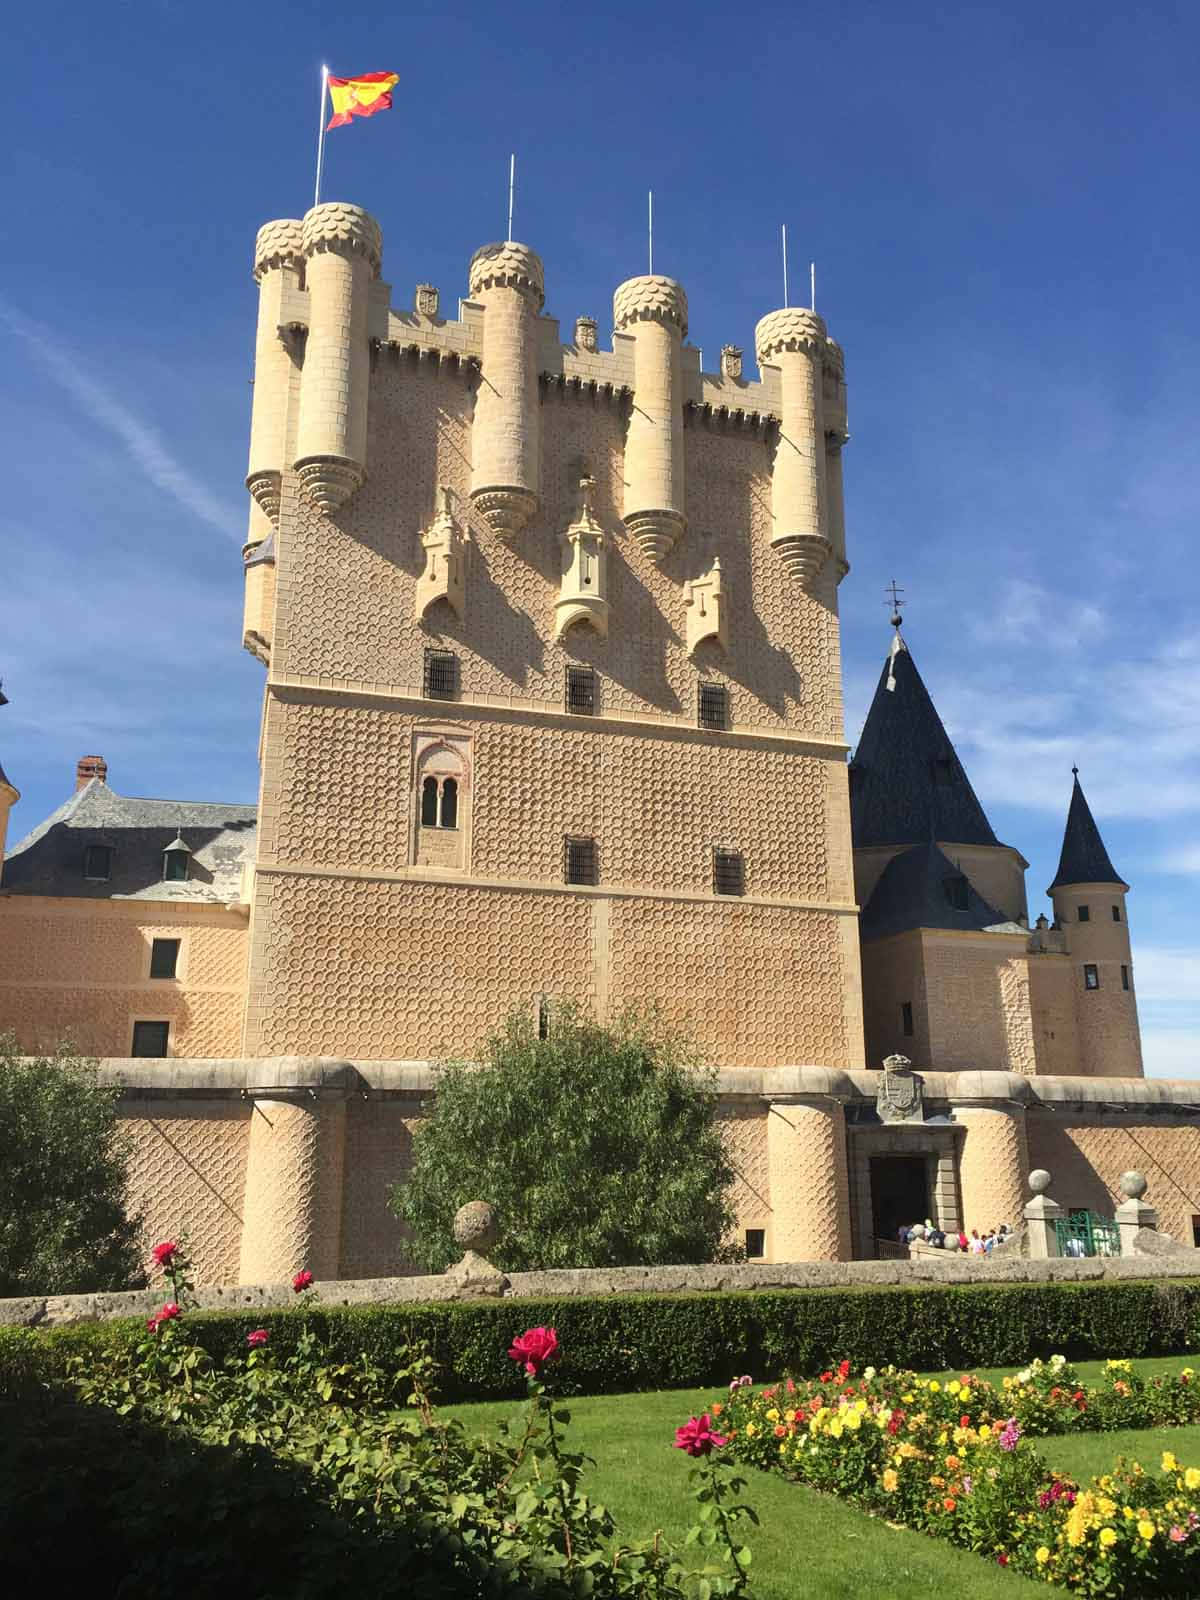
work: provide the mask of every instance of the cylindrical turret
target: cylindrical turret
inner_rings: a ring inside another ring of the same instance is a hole
[[[541,259],[526,245],[510,241],[485,245],[472,258],[469,269],[469,295],[485,307],[480,385],[477,389],[472,435],[472,503],[495,533],[508,537],[517,534],[535,513],[539,505],[541,420],[538,387],[538,317],[544,302],[544,277]]]
[[[0,769],[0,875],[3,869],[9,814],[11,808],[20,798],[20,793],[7,778],[1,766]]]
[[[271,640],[273,628],[275,582],[275,535],[272,529],[267,538],[255,543],[248,543],[243,547],[244,581],[243,647],[265,665],[269,665]]]
[[[837,567],[838,584],[849,570],[846,552],[842,463],[841,451],[848,438],[844,357],[840,345],[827,338],[823,366],[823,415],[825,435],[825,475],[828,535]]]
[[[829,343],[822,318],[805,308],[786,308],[766,315],[756,326],[757,363],[777,367],[781,376],[780,425],[772,473],[772,545],[780,554],[787,573],[808,590],[812,588],[831,549],[826,482],[826,428],[824,414],[824,370]]]
[[[634,338],[634,395],[625,448],[623,522],[644,552],[657,562],[663,559],[686,528],[681,343],[687,332],[688,310],[686,294],[679,283],[665,276],[647,275],[625,280],[614,294],[614,328]]]
[[[293,359],[280,334],[284,290],[298,282],[303,263],[302,222],[298,219],[283,219],[267,223],[259,230],[255,245],[253,274],[259,286],[259,307],[256,340],[249,460],[246,485],[253,499],[247,545],[259,544],[278,521],[282,475],[285,465],[289,391]]]
[[[343,203],[327,203],[312,208],[303,219],[303,247],[309,303],[309,324],[301,383],[300,408],[295,465],[303,492],[321,511],[332,513],[358,489],[365,475],[369,373],[368,312],[371,281],[380,271],[382,242],[378,224],[363,209]]]

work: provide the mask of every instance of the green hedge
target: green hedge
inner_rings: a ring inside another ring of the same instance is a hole
[[[513,1337],[531,1325],[556,1326],[563,1352],[555,1382],[578,1392],[601,1393],[726,1383],[736,1373],[763,1379],[784,1374],[813,1375],[831,1362],[848,1357],[856,1367],[894,1363],[923,1370],[1014,1365],[1058,1351],[1074,1359],[1181,1353],[1195,1346],[1200,1332],[1200,1280],[1140,1281],[1079,1284],[933,1286],[511,1300],[413,1306],[319,1307],[307,1313],[340,1360],[364,1354],[384,1364],[414,1340],[428,1343],[439,1370],[439,1398],[452,1401],[515,1396],[524,1392],[523,1379],[505,1353]],[[72,1354],[141,1336],[143,1323],[122,1320],[37,1332],[0,1328],[0,1394],[57,1377]],[[288,1346],[301,1325],[301,1312],[190,1312],[186,1322],[194,1337],[215,1356],[244,1351],[246,1332],[257,1326],[269,1327],[276,1346]]]

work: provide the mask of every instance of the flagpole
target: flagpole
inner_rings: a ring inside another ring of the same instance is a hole
[[[515,153],[511,153],[510,158],[510,172],[508,206],[508,223],[507,240],[511,243],[512,237],[515,179]]]
[[[314,203],[314,207],[320,204],[320,196],[323,167],[323,161],[325,134],[325,114],[329,71],[328,66],[323,64],[321,70],[321,83],[319,117],[319,128]]]
[[[815,262],[810,263],[810,309],[815,312]]]
[[[653,193],[651,189],[648,193],[648,273],[653,276]]]
[[[789,307],[788,288],[787,239],[786,224],[781,224],[783,275],[783,303],[785,308]]]

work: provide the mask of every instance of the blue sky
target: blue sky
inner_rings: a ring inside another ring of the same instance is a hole
[[[655,266],[686,283],[694,340],[711,369],[723,342],[752,346],[754,321],[781,302],[778,226],[788,223],[794,287],[816,257],[819,308],[846,349],[853,439],[845,458],[850,575],[842,586],[848,736],[856,739],[889,635],[882,589],[894,575],[908,593],[905,634],[997,832],[1029,857],[1032,913],[1054,871],[1075,760],[1114,861],[1126,877],[1148,1071],[1200,1076],[1200,605],[1192,565],[1200,498],[1196,375],[1200,369],[1200,222],[1193,173],[1200,136],[1200,10],[1183,4],[785,5],[435,7],[187,4],[166,0],[100,7],[80,1],[16,10],[5,22],[10,115],[0,163],[8,224],[0,257],[0,436],[7,442],[0,526],[0,670],[12,702],[0,715],[0,760],[23,793],[9,837],[18,838],[67,795],[78,755],[102,752],[122,793],[253,801],[261,668],[239,650],[245,464],[255,301],[249,267],[255,228],[311,204],[319,62],[341,73],[399,71],[394,111],[329,136],[326,196],[365,204],[384,225],[385,275],[402,305],[418,280],[437,282],[453,307],[473,248],[503,232],[508,151],[518,152],[517,233],[546,259],[548,313],[608,317],[613,286],[644,267],[645,190],[655,188]]]

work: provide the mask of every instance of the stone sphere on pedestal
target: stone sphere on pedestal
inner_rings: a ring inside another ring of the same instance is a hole
[[[1038,1168],[1031,1171],[1028,1177],[1028,1188],[1036,1195],[1041,1195],[1048,1189],[1052,1180],[1051,1175],[1047,1170]]]
[[[500,1235],[500,1225],[497,1211],[491,1204],[481,1201],[467,1202],[456,1212],[453,1224],[453,1233],[456,1243],[466,1250],[483,1254],[497,1243]]]
[[[1121,1174],[1118,1184],[1121,1193],[1128,1199],[1137,1200],[1143,1198],[1148,1186],[1146,1177],[1134,1169]]]

